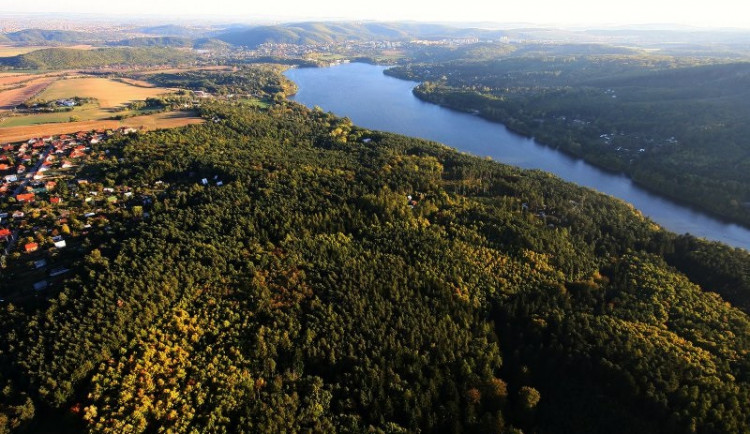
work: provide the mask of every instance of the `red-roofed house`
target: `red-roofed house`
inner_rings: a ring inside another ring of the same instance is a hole
[[[24,247],[26,253],[30,253],[35,251],[38,250],[38,244],[33,242],[31,243],[25,244]]]
[[[62,203],[61,198],[55,196],[50,198],[50,203],[53,204],[58,204],[58,205]]]
[[[85,156],[85,151],[86,147],[82,145],[79,145],[74,148],[69,157],[72,158],[79,158]]]
[[[9,229],[3,228],[4,229],[0,229],[0,240],[6,240],[11,235],[11,231]]]
[[[27,193],[23,194],[18,194],[15,199],[19,202],[33,202],[35,198],[35,197],[34,193]]]

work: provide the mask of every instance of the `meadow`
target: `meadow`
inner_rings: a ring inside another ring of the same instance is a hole
[[[0,91],[0,110],[9,110],[26,101],[32,98],[36,95],[44,90],[44,89],[59,78],[55,77],[49,77],[43,76],[38,78],[32,78],[27,80],[23,83],[19,83],[19,86],[13,86],[6,90]]]
[[[130,101],[141,100],[171,92],[171,90],[164,88],[136,86],[122,82],[103,78],[91,77],[82,77],[62,80],[55,83],[38,95],[37,99],[48,101],[73,97],[90,98],[98,99],[101,109],[109,109],[121,106]]]
[[[83,106],[76,107],[71,111],[63,112],[47,113],[29,114],[9,116],[0,120],[0,129],[11,127],[39,125],[53,123],[62,123],[69,122],[72,116],[81,121],[96,120],[101,120],[112,117],[112,113],[101,109],[97,104],[87,104]]]
[[[128,102],[145,99],[169,93],[170,89],[155,86],[147,87],[148,83],[137,81],[131,83],[95,77],[81,77],[63,78],[56,76],[17,75],[13,76],[0,77],[0,81],[15,81],[23,86],[0,92],[0,107],[10,109],[28,100],[50,101],[75,97],[94,98],[95,102],[74,107],[71,111],[48,113],[13,115],[0,118],[0,142],[10,142],[40,136],[74,132],[84,130],[117,128],[121,126],[132,126],[148,130],[174,127],[203,121],[192,113],[176,112],[151,114],[148,110],[119,110]],[[115,115],[133,116],[122,121],[111,119]]]
[[[203,123],[205,119],[199,118],[195,112],[194,111],[166,112],[129,118],[122,120],[93,120],[77,122],[55,123],[0,128],[0,143],[8,143],[22,141],[38,137],[53,135],[74,133],[80,131],[115,129],[121,127],[127,127],[140,128],[147,131],[166,128],[174,128],[187,125]]]
[[[42,49],[51,48],[50,46],[20,46],[0,45],[0,57],[10,57],[25,54]]]

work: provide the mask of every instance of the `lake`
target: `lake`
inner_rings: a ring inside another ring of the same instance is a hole
[[[326,68],[293,68],[284,74],[298,85],[299,91],[291,99],[310,107],[317,106],[341,116],[347,116],[357,125],[371,129],[387,131],[437,141],[462,151],[526,169],[539,169],[553,173],[561,178],[625,200],[661,226],[676,233],[686,233],[750,250],[750,230],[739,225],[724,222],[711,216],[645,190],[634,183],[626,176],[607,172],[528,138],[512,133],[501,124],[491,122],[470,114],[455,111],[421,101],[411,93],[416,83],[383,75],[385,67],[359,63],[353,63]]]

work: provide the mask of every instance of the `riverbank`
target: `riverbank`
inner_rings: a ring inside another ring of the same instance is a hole
[[[411,91],[417,82],[394,78],[383,74],[385,67],[356,63],[326,68],[298,68],[285,71],[287,77],[298,84],[298,92],[292,99],[310,107],[319,106],[324,110],[348,117],[356,124],[370,129],[388,131],[440,142],[464,152],[527,169],[537,169],[551,173],[567,181],[597,190],[628,202],[656,223],[673,232],[686,233],[750,250],[750,230],[735,224],[731,224],[641,188],[624,175],[604,171],[584,161],[514,133],[501,124],[477,116],[448,109],[417,99]]]
[[[423,92],[419,92],[416,86],[412,92],[415,97],[423,101],[451,110],[477,116],[490,122],[500,124],[515,134],[528,138],[557,151],[567,155],[572,158],[579,159],[613,175],[624,175],[635,184],[644,189],[674,201],[693,210],[705,213],[726,223],[740,224],[750,229],[750,217],[740,218],[720,212],[713,208],[704,206],[701,202],[692,201],[689,196],[672,194],[672,191],[661,188],[665,184],[653,184],[646,182],[628,171],[622,167],[614,167],[603,162],[574,152],[570,148],[557,144],[553,144],[546,140],[541,140],[533,132],[519,126],[511,119],[498,119],[480,109],[454,105],[438,99],[432,98]]]
[[[669,157],[675,152],[667,153],[657,147],[653,149],[627,149],[623,147],[602,146],[601,141],[610,139],[596,135],[591,139],[590,126],[583,121],[575,120],[578,124],[566,127],[534,117],[533,106],[525,111],[502,99],[492,98],[474,91],[422,82],[411,90],[414,96],[423,101],[461,112],[474,114],[491,122],[499,123],[515,133],[535,140],[544,145],[586,162],[611,173],[623,173],[635,183],[643,188],[684,205],[711,215],[726,222],[738,223],[750,229],[750,204],[745,199],[749,193],[747,184],[714,177],[681,164],[680,160]],[[412,82],[420,78],[397,69],[385,69],[384,75]]]

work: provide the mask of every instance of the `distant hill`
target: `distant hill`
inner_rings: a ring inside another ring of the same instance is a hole
[[[138,32],[149,35],[162,36],[185,37],[193,38],[205,36],[206,30],[177,25],[162,25],[158,26],[145,27],[137,29]]]
[[[707,43],[738,44],[750,41],[750,32],[736,31],[717,32],[677,30],[596,30],[580,31],[563,29],[534,27],[506,29],[502,30],[496,29],[456,27],[446,25],[411,22],[302,22],[267,26],[247,27],[235,26],[217,34],[218,38],[231,44],[251,47],[255,47],[265,42],[300,44],[342,42],[340,41],[431,39],[454,38],[478,38],[482,40],[498,40],[505,38],[515,41],[596,44],[617,42],[644,45],[683,43],[698,41]]]
[[[22,44],[57,44],[55,43],[65,44],[89,42],[97,40],[103,39],[102,35],[93,33],[73,31],[53,30],[31,29],[27,29],[19,31],[5,34],[4,37],[10,42]]]
[[[127,39],[110,43],[110,45],[115,46],[140,47],[166,47],[189,48],[193,47],[193,39],[186,37],[164,36],[159,36],[157,37],[142,37]]]
[[[206,50],[216,50],[225,49],[231,45],[221,40],[210,38],[204,38],[194,39],[186,37],[162,36],[156,37],[141,37],[122,40],[110,43],[111,46],[130,47],[143,47],[141,48],[153,47],[192,48]]]
[[[91,50],[82,50],[59,48],[51,48],[11,57],[0,58],[0,66],[4,66],[28,69],[54,69],[83,68],[122,64],[134,65],[145,64],[158,64],[184,62],[194,59],[193,54],[171,48],[110,48]]]
[[[400,40],[418,38],[455,38],[476,37],[488,39],[494,39],[504,36],[504,32],[479,29],[463,29],[437,24],[407,23],[382,23],[378,22],[364,23],[341,23],[308,22],[302,23],[268,26],[262,26],[246,29],[234,30],[218,35],[219,39],[234,45],[254,47],[266,42],[279,43],[304,44],[340,42],[351,40],[358,41],[369,40]]]
[[[641,44],[656,44],[656,45],[681,43],[694,44],[746,44],[750,43],[750,33],[746,30],[730,30],[712,31],[700,29],[684,30],[673,30],[651,29],[642,30],[634,29],[600,29],[596,30],[589,30],[581,33],[587,35],[594,36],[600,38],[611,39]]]
[[[643,53],[640,49],[617,46],[595,43],[563,43],[559,44],[541,43],[532,42],[530,43],[519,45],[515,54],[529,56],[584,56],[607,55],[613,56],[618,55],[633,55]],[[467,55],[466,59],[471,59]]]
[[[228,48],[231,45],[219,39],[211,38],[201,38],[194,41],[193,47],[196,49],[211,50],[219,50]]]

